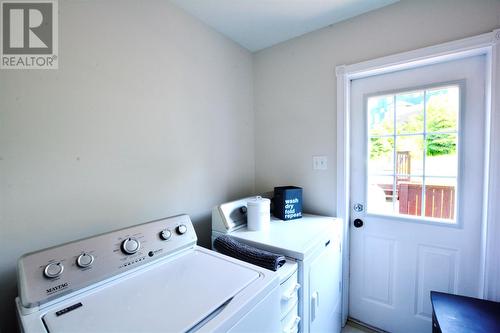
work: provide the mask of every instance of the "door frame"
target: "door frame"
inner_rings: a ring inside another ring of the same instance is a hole
[[[490,142],[500,142],[500,92],[497,92],[500,87],[500,28],[491,32],[450,42],[349,65],[336,66],[337,86],[337,186],[336,190],[337,198],[337,216],[343,220],[343,249],[342,267],[343,271],[342,282],[342,326],[346,323],[348,315],[349,283],[350,192],[350,89],[352,80],[459,59],[480,55],[486,55],[486,66],[485,99],[486,111],[485,134],[485,166],[483,183],[484,196],[482,209],[480,291],[478,297],[493,300],[500,300],[500,265],[493,260],[500,255],[500,208],[497,203],[500,199],[500,175],[493,171],[500,169],[500,145],[490,145]]]

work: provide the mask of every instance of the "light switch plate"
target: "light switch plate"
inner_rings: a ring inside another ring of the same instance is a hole
[[[327,157],[325,156],[313,156],[313,170],[327,170]]]

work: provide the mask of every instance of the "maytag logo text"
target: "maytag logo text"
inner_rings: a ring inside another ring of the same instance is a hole
[[[34,0],[30,1],[1,1],[1,12],[0,16],[1,20],[1,54],[0,68],[5,69],[58,69],[58,63],[57,0]]]

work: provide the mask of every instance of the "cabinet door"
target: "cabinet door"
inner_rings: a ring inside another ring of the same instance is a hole
[[[340,256],[339,244],[332,240],[311,263],[309,271],[309,300],[310,304],[309,309],[309,323],[310,333],[323,332],[340,332],[341,326],[341,318],[340,307],[341,303],[340,284],[341,271],[340,266]]]

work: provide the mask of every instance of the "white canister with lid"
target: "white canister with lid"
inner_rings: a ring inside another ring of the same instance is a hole
[[[270,199],[264,198],[259,196],[252,198],[247,201],[247,229],[253,231],[264,230],[268,228],[270,223]]]

